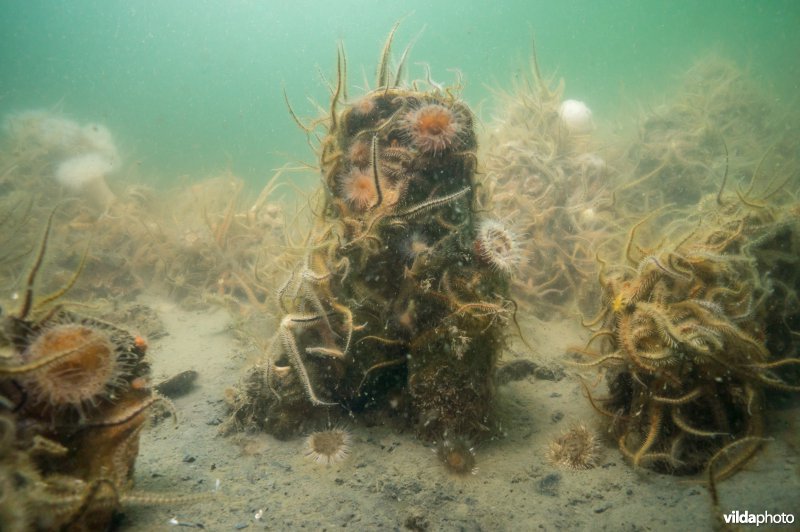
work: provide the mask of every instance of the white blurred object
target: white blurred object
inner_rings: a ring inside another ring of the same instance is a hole
[[[39,158],[55,169],[54,177],[59,183],[82,196],[97,209],[105,212],[116,198],[107,185],[106,178],[120,167],[121,159],[111,133],[106,126],[98,123],[80,124],[52,111],[38,109],[18,112],[5,117],[3,127],[11,141],[30,157]]]
[[[584,102],[572,99],[563,101],[559,108],[559,115],[561,119],[571,133],[582,134],[590,133],[594,128],[594,124],[592,118],[592,112]]]
[[[114,200],[115,196],[108,186],[105,177],[115,170],[114,162],[105,155],[100,153],[88,153],[64,160],[57,168],[55,175],[57,181],[68,188],[77,192],[84,196],[89,202],[102,211],[106,211]]]

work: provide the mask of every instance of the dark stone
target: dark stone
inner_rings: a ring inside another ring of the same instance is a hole
[[[156,391],[170,398],[176,398],[187,394],[194,388],[194,384],[198,376],[197,372],[193,370],[188,370],[179,373],[163,381],[155,386]]]
[[[527,377],[534,374],[538,367],[537,363],[524,359],[518,359],[509,362],[498,367],[495,372],[495,382],[498,386],[506,384],[510,382],[522,380]]]

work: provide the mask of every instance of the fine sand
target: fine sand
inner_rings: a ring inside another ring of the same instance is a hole
[[[598,467],[583,471],[561,470],[547,461],[547,444],[578,420],[597,428],[598,416],[585,398],[574,370],[563,364],[565,347],[585,341],[586,333],[575,320],[543,322],[525,317],[522,326],[535,352],[515,344],[502,361],[527,358],[539,366],[557,371],[542,371],[498,388],[497,408],[505,434],[476,448],[479,472],[466,478],[453,477],[440,465],[432,449],[418,441],[411,430],[400,433],[389,427],[364,427],[354,418],[347,428],[353,433],[350,457],[334,465],[319,464],[304,456],[304,437],[282,442],[266,434],[222,437],[217,434],[219,424],[226,414],[224,392],[235,384],[257,355],[242,352],[226,310],[189,312],[166,300],[144,297],[141,302],[157,310],[169,334],[150,343],[154,382],[190,368],[200,373],[194,390],[174,401],[178,414],[177,426],[169,419],[144,431],[135,476],[135,490],[167,496],[207,494],[200,502],[170,502],[148,507],[125,507],[121,530],[178,530],[188,526],[212,530],[328,530],[346,528],[360,530],[694,530],[711,528],[714,519],[709,495],[701,477],[675,477],[629,466],[613,443],[605,443]],[[769,413],[767,430],[772,439],[745,469],[719,485],[722,510],[800,514],[800,407],[795,400],[792,405]]]

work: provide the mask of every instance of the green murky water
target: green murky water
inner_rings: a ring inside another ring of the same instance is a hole
[[[411,58],[410,77],[424,77],[424,61],[437,81],[453,82],[457,68],[467,82],[463,97],[487,119],[491,117],[490,87],[508,86],[526,65],[535,33],[542,70],[566,79],[566,95],[589,102],[599,122],[614,123],[617,112],[631,102],[664,97],[665,88],[698,57],[714,49],[748,67],[790,105],[800,82],[800,41],[800,5],[793,1],[641,1],[633,0],[552,2],[548,1],[394,2],[341,0],[334,2],[183,1],[169,2],[122,1],[16,2],[0,1],[0,116],[23,109],[54,108],[79,121],[105,122],[121,147],[125,164],[136,164],[142,179],[170,180],[185,174],[198,179],[228,167],[257,187],[277,166],[315,158],[287,112],[282,93],[284,86],[299,114],[310,117],[319,114],[309,99],[326,104],[328,96],[321,75],[334,76],[336,42],[345,43],[351,86],[364,86],[364,77],[371,82],[380,46],[393,23],[404,17],[396,39],[401,46],[418,35]]]

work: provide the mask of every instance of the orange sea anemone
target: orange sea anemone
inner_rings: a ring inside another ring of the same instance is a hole
[[[367,169],[354,168],[342,178],[339,185],[339,191],[343,199],[356,211],[364,211],[377,202],[377,193],[373,172]]]
[[[124,368],[117,355],[117,349],[107,332],[100,328],[76,323],[65,323],[46,328],[35,338],[23,353],[27,363],[53,357],[53,362],[19,379],[33,403],[56,409],[73,408],[82,413],[85,406],[96,404],[99,399],[108,395],[114,389],[123,385]]]
[[[438,154],[461,144],[461,136],[470,129],[465,125],[465,121],[460,111],[438,103],[426,103],[408,112],[401,120],[401,125],[409,141],[420,151],[427,154]]]
[[[474,449],[465,439],[456,437],[445,437],[439,444],[436,449],[437,455],[449,473],[457,475],[473,475],[477,474],[478,470],[476,466],[476,457]]]

